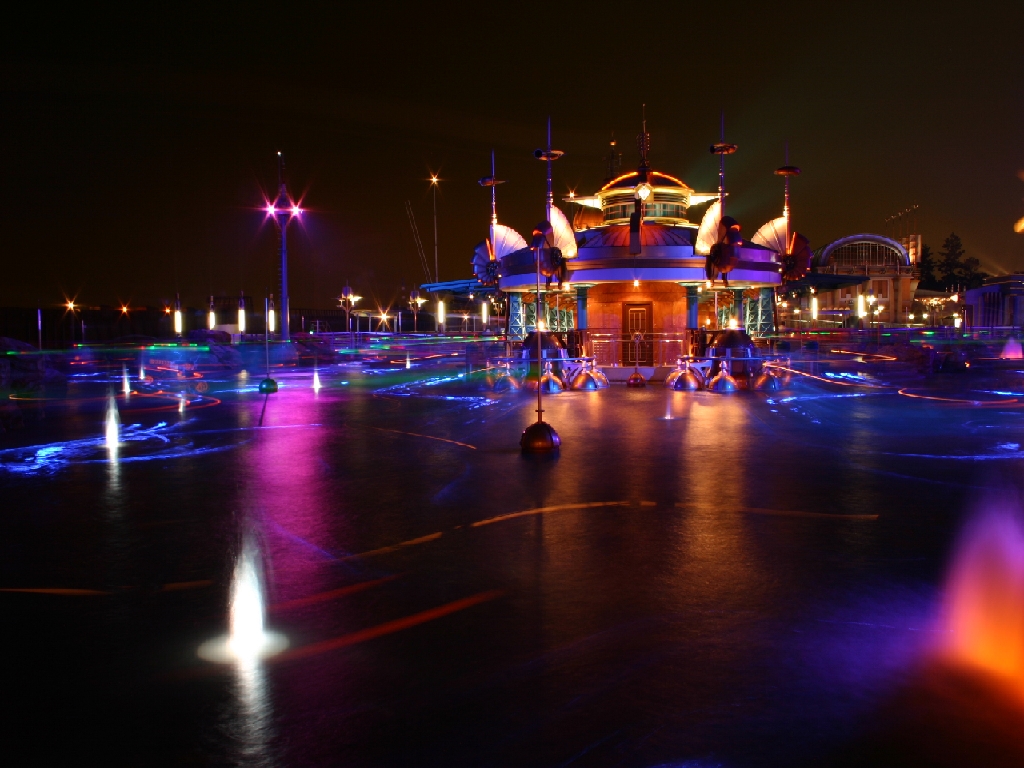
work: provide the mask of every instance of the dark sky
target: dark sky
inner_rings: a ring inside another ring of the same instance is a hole
[[[920,231],[935,251],[951,230],[990,271],[1024,270],[1024,237],[1011,231],[1024,205],[1024,4],[1015,2],[796,4],[649,3],[480,3],[471,5],[364,2],[314,7],[246,4],[168,5],[165,13],[22,11],[5,17],[2,55],[3,236],[0,240],[0,305],[57,304],[67,293],[86,303],[152,305],[180,292],[184,303],[200,307],[208,294],[263,296],[276,283],[276,233],[256,209],[276,182],[275,152],[285,152],[289,184],[311,212],[291,237],[293,306],[331,306],[347,278],[357,292],[387,304],[399,287],[425,281],[404,208],[410,199],[428,252],[433,238],[428,172],[437,169],[443,180],[438,200],[441,279],[469,278],[472,249],[486,234],[490,197],[475,181],[488,173],[490,149],[497,151],[500,219],[527,234],[543,214],[544,168],[530,153],[543,143],[547,115],[553,120],[555,146],[567,153],[556,165],[556,189],[593,193],[604,174],[603,159],[612,130],[621,144],[624,168],[634,167],[642,103],[646,103],[654,166],[704,192],[716,186],[716,165],[708,150],[725,109],[727,139],[740,146],[727,165],[731,212],[750,234],[781,211],[781,183],[773,174],[789,141],[791,162],[804,170],[793,186],[794,223],[817,247],[845,234],[884,230],[885,217],[916,202]]]

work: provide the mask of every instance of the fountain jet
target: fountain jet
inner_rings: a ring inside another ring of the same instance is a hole
[[[122,378],[123,392],[125,396],[126,402],[130,394],[130,385],[126,365],[122,365]]]
[[[1001,354],[1000,357],[1004,359],[1020,359],[1024,358],[1024,351],[1021,344],[1016,338],[1010,337],[1007,341]]]
[[[241,665],[249,665],[263,658],[277,654],[288,646],[287,638],[279,633],[267,630],[265,626],[265,599],[259,550],[252,536],[247,535],[244,540],[233,571],[229,600],[229,634],[204,643],[198,650],[198,655],[207,660],[219,663],[235,662]]]
[[[977,519],[967,530],[954,563],[947,589],[946,606],[950,630],[945,648],[951,661],[987,672],[1002,680],[1024,698],[1024,526],[1019,516],[999,509]]]
[[[112,455],[117,453],[119,441],[119,432],[120,424],[116,402],[112,393],[108,399],[108,404],[105,425],[105,443],[108,450]]]

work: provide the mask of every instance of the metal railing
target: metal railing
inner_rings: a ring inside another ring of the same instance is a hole
[[[640,351],[640,360],[636,359],[636,346],[631,334],[617,329],[592,329],[588,330],[590,348],[598,366],[610,367],[639,365],[645,367],[675,366],[677,358],[689,356],[697,351],[699,331],[684,330],[671,333],[644,333]]]

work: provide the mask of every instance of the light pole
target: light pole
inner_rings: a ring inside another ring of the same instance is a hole
[[[435,282],[439,282],[438,255],[438,242],[437,215],[436,196],[439,178],[436,174],[432,174],[430,179],[433,201],[433,216],[434,238],[435,272]]]
[[[283,341],[290,341],[290,306],[288,290],[287,259],[287,226],[293,218],[300,216],[302,210],[297,202],[293,201],[287,191],[284,179],[284,162],[282,152],[277,152],[279,174],[277,199],[272,203],[268,203],[266,207],[267,214],[273,217],[279,228],[279,249],[281,264],[281,282],[282,312],[281,335]]]
[[[176,337],[181,337],[183,333],[183,322],[180,299],[180,294],[176,294],[173,317],[174,330]]]
[[[548,237],[554,238],[551,223],[553,203],[552,180],[552,162],[563,156],[564,152],[551,149],[551,122],[548,118],[547,149],[537,149],[534,153],[534,157],[547,163],[547,172],[546,220],[535,229],[533,239],[530,246],[534,253],[536,264],[536,310],[535,332],[537,343],[537,421],[525,429],[521,437],[520,444],[523,453],[556,453],[560,446],[560,438],[553,427],[543,421],[542,394],[542,347],[540,322],[540,266],[543,252],[553,246],[553,242],[548,242]]]
[[[339,301],[346,313],[346,329],[350,336],[352,346],[354,346],[354,337],[352,334],[350,315],[354,304],[362,298],[354,293],[347,282],[343,288]]]
[[[426,300],[421,298],[417,289],[413,289],[409,295],[409,300],[414,316],[414,333],[418,333],[418,310],[424,301]]]

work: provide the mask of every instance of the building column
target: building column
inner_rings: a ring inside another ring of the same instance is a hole
[[[686,286],[687,317],[686,326],[689,329],[697,329],[699,321],[698,310],[699,312],[699,295],[697,286]]]
[[[517,292],[511,292],[508,294],[509,300],[508,308],[509,316],[509,332],[510,338],[517,341],[521,341],[525,335],[525,323],[524,310],[521,293]]]
[[[582,330],[587,328],[587,297],[588,287],[576,287],[576,299],[577,311],[576,309],[577,328]]]
[[[759,333],[764,334],[772,333],[776,331],[774,319],[775,319],[775,288],[765,287],[760,290],[759,303]]]

